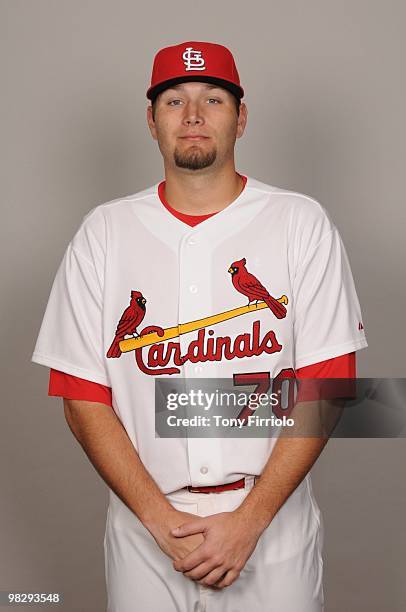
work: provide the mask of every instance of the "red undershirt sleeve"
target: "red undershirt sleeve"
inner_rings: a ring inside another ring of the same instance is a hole
[[[350,353],[296,369],[297,378],[356,378],[356,352]]]
[[[50,369],[48,395],[63,397],[67,399],[73,399],[85,401],[92,401],[102,403],[112,407],[112,392],[110,387],[80,378],[55,369]]]
[[[296,369],[296,378],[301,379],[309,379],[309,381],[300,385],[298,390],[297,401],[307,401],[315,399],[330,399],[339,398],[354,399],[356,396],[356,384],[354,379],[356,378],[356,352],[352,352],[337,357]],[[336,386],[330,382],[322,386],[310,379],[317,379],[318,378],[334,379],[332,378],[349,379],[347,383],[341,380]]]

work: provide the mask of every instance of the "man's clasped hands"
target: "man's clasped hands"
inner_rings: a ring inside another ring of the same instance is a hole
[[[165,520],[161,520],[159,526],[154,531],[153,535],[161,550],[173,560],[173,566],[175,570],[181,572],[187,577],[203,585],[216,589],[221,589],[230,585],[237,579],[256,546],[259,538],[267,525],[255,520],[241,508],[228,512],[223,512],[204,517],[199,516],[186,512],[178,511],[174,507]]]

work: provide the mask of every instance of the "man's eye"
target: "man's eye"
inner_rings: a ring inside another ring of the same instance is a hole
[[[168,105],[178,105],[175,103],[179,102],[183,102],[179,99],[173,99],[175,100],[170,100],[168,103]],[[221,100],[214,98],[209,98],[208,100],[209,102],[212,101],[219,103],[221,103]]]

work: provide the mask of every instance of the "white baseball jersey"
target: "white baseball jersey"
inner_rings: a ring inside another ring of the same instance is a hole
[[[97,206],[86,215],[66,251],[55,279],[33,355],[33,361],[112,388],[113,406],[147,470],[165,494],[189,485],[212,485],[235,481],[247,474],[261,474],[276,438],[157,438],[155,432],[154,377],[185,378],[233,378],[234,374],[268,372],[272,376],[367,347],[361,312],[346,251],[338,231],[325,208],[311,197],[265,184],[248,176],[244,190],[228,207],[192,228],[171,214],[160,200],[157,184],[141,192]],[[152,336],[141,346],[136,336],[152,330]]]

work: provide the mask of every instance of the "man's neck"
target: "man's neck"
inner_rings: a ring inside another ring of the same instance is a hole
[[[185,214],[202,215],[217,212],[224,209],[238,197],[242,190],[244,184],[242,178],[236,172],[234,167],[222,170],[216,173],[200,173],[193,175],[190,173],[180,174],[176,172],[165,171],[165,199],[174,209]]]

